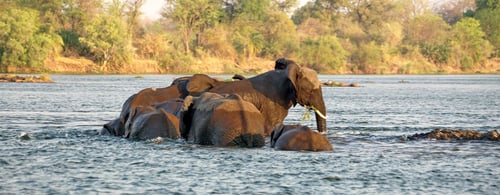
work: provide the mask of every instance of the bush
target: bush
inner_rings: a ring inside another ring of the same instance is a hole
[[[343,48],[339,42],[337,37],[333,36],[322,36],[317,39],[307,39],[301,43],[301,49],[299,52],[299,61],[309,66],[318,71],[331,71],[339,73],[345,72],[345,65],[347,57],[347,52]]]

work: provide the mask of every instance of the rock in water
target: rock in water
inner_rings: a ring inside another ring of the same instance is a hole
[[[440,129],[436,129],[436,130],[426,133],[418,133],[408,137],[409,140],[427,139],[444,140],[481,140],[500,141],[500,137],[499,133],[495,130],[486,133],[482,133],[476,130],[460,130]]]
[[[28,133],[23,132],[23,134],[22,132],[19,136],[19,139],[23,140],[27,140],[31,139],[31,138]]]

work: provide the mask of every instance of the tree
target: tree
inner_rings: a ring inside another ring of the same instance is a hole
[[[265,38],[262,32],[259,31],[260,26],[255,25],[257,24],[262,25],[262,23],[253,21],[243,17],[241,18],[238,17],[231,22],[231,30],[232,34],[231,37],[231,41],[234,47],[240,56],[240,57],[244,57],[248,58],[253,57],[260,53],[265,46]]]
[[[380,0],[376,1],[368,0],[360,0],[356,1],[352,1],[349,5],[349,15],[354,22],[360,25],[368,37],[367,42],[374,41],[378,44],[384,43],[389,36],[385,24],[391,23],[397,16],[395,9],[396,7],[394,3],[390,0]]]
[[[265,39],[265,44],[262,55],[274,58],[285,56],[289,56],[298,50],[298,39],[296,35],[296,27],[291,19],[283,12],[271,12],[267,17],[266,21],[262,26],[262,32]]]
[[[100,71],[113,70],[118,70],[125,65],[129,63],[132,57],[131,55],[132,51],[130,40],[125,23],[122,18],[114,15],[102,15],[93,19],[89,25],[85,26],[86,36],[80,37],[79,41],[91,50],[89,51],[93,54],[93,58],[100,66]]]
[[[272,3],[272,4],[277,7],[275,8],[285,13],[288,13],[293,10],[293,9],[297,4],[297,0],[273,0]]]
[[[62,44],[62,40],[58,35],[51,33],[47,33],[40,30],[40,24],[38,11],[28,8],[9,6],[0,8],[0,36],[0,71],[5,72],[9,66],[25,68],[39,68],[43,67],[45,60],[52,54],[58,51]]]
[[[101,0],[64,0],[63,12],[65,17],[63,17],[64,21],[63,29],[58,29],[59,34],[63,39],[64,43],[63,50],[63,55],[68,56],[91,56],[90,50],[85,45],[80,42],[80,37],[86,35],[85,26],[90,25],[92,19],[93,19],[99,16],[97,15],[102,13],[102,5]]]
[[[453,1],[449,1],[445,3],[444,3],[439,7],[438,7],[436,11],[446,22],[450,24],[454,24],[460,20],[462,17],[463,19],[464,13],[468,10],[475,10],[475,4],[474,0],[457,0]]]
[[[348,55],[341,45],[337,37],[330,35],[323,36],[319,36],[318,38],[309,38],[305,40],[301,43],[301,49],[299,52],[299,57],[303,63],[311,67],[316,70],[321,71],[330,71],[340,73],[345,72],[346,69],[345,64]]]
[[[18,4],[23,7],[27,7],[33,9],[38,10],[39,14],[39,18],[41,26],[41,31],[50,33],[55,32],[63,27],[64,23],[65,17],[63,10],[64,5],[63,0],[40,0],[36,1],[28,0],[18,0],[19,2]]]
[[[269,9],[271,5],[271,0],[254,0],[250,1],[228,0],[223,0],[223,6],[224,10],[230,21],[236,19],[237,17],[244,18],[251,21],[261,21],[268,13]]]
[[[65,14],[64,30],[72,31],[76,34],[80,35],[84,35],[84,27],[93,19],[103,12],[103,6],[101,0],[65,0],[65,5],[64,3],[63,11]]]
[[[201,35],[205,28],[217,21],[221,13],[220,10],[221,0],[167,0],[167,5],[163,13],[162,12],[163,17],[170,19],[175,22],[179,31],[180,31],[184,46],[184,50],[186,54],[191,55],[191,49],[190,44],[194,37],[192,36],[196,35],[197,40],[196,42],[197,44],[201,42]]]
[[[338,19],[345,17],[345,13],[347,10],[347,6],[350,2],[347,0],[314,0],[316,1],[311,1],[307,3],[303,6],[295,11],[292,17],[295,24],[300,24],[308,18],[314,18],[318,19],[329,26],[334,27]]]
[[[249,58],[252,57],[270,57],[275,58],[279,56],[291,56],[298,48],[298,41],[296,35],[296,27],[279,5],[281,3],[289,4],[294,1],[282,1],[278,0],[274,1],[268,0],[242,1],[229,1],[224,1],[226,14],[229,19],[228,24],[231,28],[231,40],[234,47],[241,57]]]
[[[126,5],[125,3],[126,9],[126,18],[127,22],[128,32],[132,37],[133,38],[137,38],[141,33],[140,20],[139,22],[140,17],[142,14],[140,10],[143,5],[144,5],[145,1],[146,0],[127,0]]]
[[[500,2],[497,0],[476,0],[477,8],[475,15],[474,13],[474,18],[478,19],[485,34],[488,41],[492,44],[495,49],[493,56],[500,57]]]
[[[468,70],[472,68],[476,64],[482,62],[489,57],[492,51],[492,46],[488,41],[483,38],[485,35],[481,28],[478,20],[471,18],[464,18],[457,22],[454,26],[452,30],[451,36],[451,41],[454,48],[453,54],[455,59],[455,63],[460,65],[461,70]]]
[[[421,15],[415,17],[409,21],[404,30],[406,43],[418,46],[421,54],[434,63],[439,64],[443,64],[447,63],[450,56],[451,49],[448,40],[449,33],[450,27],[441,17],[435,14],[428,13]]]

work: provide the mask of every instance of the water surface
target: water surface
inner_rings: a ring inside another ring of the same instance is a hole
[[[0,83],[0,193],[29,194],[96,194],[119,194],[124,193],[163,194],[177,192],[184,194],[260,194],[264,193],[287,194],[313,193],[318,194],[403,194],[454,194],[498,194],[500,179],[500,143],[484,141],[439,141],[431,140],[409,141],[404,138],[409,135],[431,131],[436,128],[471,129],[483,131],[500,130],[500,75],[422,76],[343,76],[321,75],[319,79],[361,83],[361,88],[323,88],[327,111],[328,138],[335,148],[333,152],[305,152],[275,151],[267,146],[256,149],[220,148],[187,144],[181,140],[169,140],[158,145],[147,141],[131,141],[117,137],[97,136],[96,132],[108,121],[118,117],[122,104],[131,95],[146,87],[166,87],[176,76],[170,75],[148,75],[138,79],[131,75],[96,76],[80,75],[54,75],[52,84],[36,83]],[[299,106],[292,109],[284,123],[302,123],[315,128],[314,120],[303,120],[304,108]],[[28,133],[32,139],[26,140],[18,139],[21,133]]]

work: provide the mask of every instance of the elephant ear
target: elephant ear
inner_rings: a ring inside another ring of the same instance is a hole
[[[194,103],[194,99],[196,99],[196,97],[194,97],[190,95],[191,96],[187,96],[184,100],[183,105],[181,111],[187,111],[192,104]]]
[[[290,91],[288,92],[289,96],[288,98],[292,101],[294,106],[297,104],[297,95],[299,91],[298,86],[299,78],[299,74],[301,69],[297,64],[293,63],[288,65],[286,69],[287,76],[290,81],[290,85],[292,86],[289,86]]]
[[[283,130],[285,126],[282,124],[278,124],[273,130],[271,134],[271,148],[274,148],[276,142],[283,132]]]
[[[318,78],[316,71],[313,70],[309,68],[302,68],[299,74],[299,80],[300,80],[297,85],[300,91],[301,90],[309,91],[316,90],[319,88],[321,88],[321,82]]]
[[[190,78],[186,88],[190,95],[194,95],[197,96],[204,92],[209,90],[210,89],[215,85],[216,81],[216,80],[212,78],[207,75],[203,74],[195,74]]]
[[[313,70],[308,68],[299,68],[301,67],[293,68],[293,65],[288,67],[293,69],[292,70],[288,70],[289,74],[289,78],[291,81],[293,85],[296,92],[296,101],[302,105],[306,102],[309,102],[311,97],[314,94],[312,93],[320,88],[321,88],[321,81],[319,81],[316,71]]]
[[[289,78],[292,83],[295,89],[296,87],[297,81],[300,70],[301,69],[297,64],[293,63],[294,64],[289,64],[286,69],[288,78]]]
[[[130,109],[130,112],[126,121],[125,122],[125,129],[124,136],[125,138],[129,138],[131,131],[131,129],[132,123],[138,110],[142,108],[142,106],[137,106]]]
[[[192,106],[194,103],[198,98],[199,97],[194,97],[190,95],[185,98],[181,109],[180,120],[180,133],[183,138],[187,139],[192,123],[192,119],[194,112],[192,109]]]

